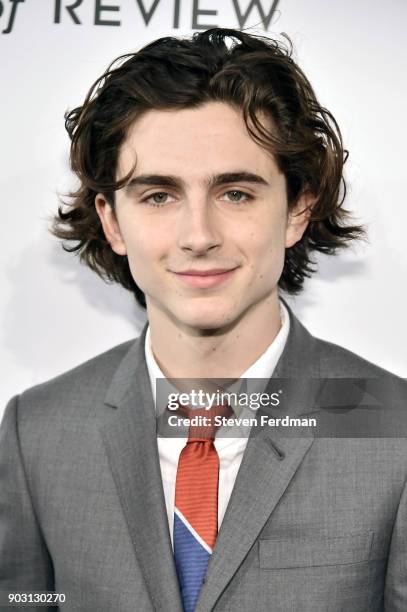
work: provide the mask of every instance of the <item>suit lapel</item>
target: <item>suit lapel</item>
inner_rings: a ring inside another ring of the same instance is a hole
[[[287,437],[287,429],[267,427],[252,429],[231,497],[220,529],[212,556],[209,563],[205,582],[200,593],[196,612],[207,612],[212,609],[256,541],[260,533],[305,457],[314,440],[312,429],[306,428],[301,429],[301,437]],[[275,392],[275,383],[282,387],[285,398],[282,402],[280,409],[267,410],[267,416],[295,416],[314,411],[315,403],[318,391],[319,367],[316,341],[299,322],[288,307],[290,318],[290,331],[285,348],[270,381],[268,391]],[[257,411],[258,419],[266,411]],[[317,384],[309,384],[313,378]]]
[[[175,612],[182,612],[178,582],[174,564],[162,483],[156,439],[156,420],[148,373],[144,358],[145,329],[140,340],[136,341],[121,363],[111,383],[105,402],[115,408],[109,421],[101,430],[109,462],[131,538],[146,585],[155,608]]]

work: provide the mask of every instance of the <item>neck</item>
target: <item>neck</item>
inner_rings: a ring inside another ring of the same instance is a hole
[[[266,300],[258,304],[243,316],[234,324],[224,329],[198,331],[179,324],[160,310],[148,308],[151,344],[154,356],[163,374],[168,378],[238,378],[262,355],[277,335],[281,327],[281,319],[277,291]]]

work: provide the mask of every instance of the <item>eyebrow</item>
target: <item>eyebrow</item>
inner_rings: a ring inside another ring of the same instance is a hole
[[[204,180],[204,185],[212,188],[227,184],[239,182],[244,182],[266,186],[270,184],[260,175],[245,171],[235,171],[213,175]],[[130,189],[139,186],[159,186],[177,188],[185,186],[185,181],[179,177],[171,175],[151,174],[144,174],[132,178],[125,187]]]

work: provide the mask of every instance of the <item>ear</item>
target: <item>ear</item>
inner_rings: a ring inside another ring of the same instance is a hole
[[[302,192],[293,208],[289,210],[286,232],[285,247],[288,248],[295,245],[302,237],[309,222],[313,206],[317,198],[308,190]]]
[[[95,204],[96,210],[101,222],[105,236],[111,247],[114,252],[119,255],[126,255],[127,251],[113,207],[108,203],[104,195],[99,193],[95,199]]]

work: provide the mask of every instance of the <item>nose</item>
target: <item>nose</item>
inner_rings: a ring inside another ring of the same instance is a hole
[[[196,198],[195,201],[185,206],[179,219],[178,232],[178,243],[180,248],[192,254],[203,254],[220,246],[222,242],[219,224],[219,219],[215,218],[216,212],[205,198],[200,201]]]

